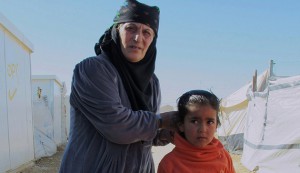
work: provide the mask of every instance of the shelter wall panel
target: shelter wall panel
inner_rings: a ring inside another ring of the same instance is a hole
[[[6,90],[6,70],[5,61],[4,32],[4,31],[0,24],[0,140],[0,172],[5,172],[5,171],[10,169],[10,163],[9,148],[8,127],[7,104],[7,102],[6,97],[7,99]]]
[[[26,84],[27,84],[26,80],[30,80],[30,76],[26,76],[26,72],[25,61],[30,59],[27,58],[28,52],[23,49],[21,45],[15,43],[13,39],[9,35],[5,35],[5,47],[6,57],[7,79],[7,93],[8,97],[7,102],[8,115],[9,133],[10,154],[11,162],[11,169],[17,168],[19,166],[32,160],[33,158],[31,153],[33,149],[32,143],[31,139],[28,128],[32,129],[32,125],[28,127],[28,116],[32,115],[27,115],[27,106],[31,104],[25,102],[29,100],[26,97]],[[30,107],[28,109],[32,108]]]
[[[67,133],[66,131],[67,135],[67,139],[68,139],[70,130],[70,105],[69,98],[70,100],[69,96],[66,96],[64,100],[65,104],[66,108],[65,106],[66,114],[66,127]]]
[[[35,146],[35,157],[38,158],[49,156],[53,155],[56,152],[57,146],[54,140],[54,117],[51,111],[49,105],[50,107],[51,103],[49,103],[49,98],[51,101],[51,81],[45,79],[43,80],[38,80],[33,77],[32,84],[33,109],[34,128],[34,132],[35,140],[34,138]]]
[[[57,145],[60,145],[62,142],[62,114],[61,107],[62,103],[61,96],[61,90],[60,86],[56,84],[54,80],[52,81],[53,87],[53,95],[54,103],[53,101],[54,121],[54,138]]]
[[[49,126],[53,127],[48,129],[46,134],[50,139],[54,140],[54,127],[53,129],[54,119],[52,107],[53,98],[51,92],[52,92],[51,85],[51,81],[47,80],[37,80],[33,79],[32,82],[32,92],[33,102],[40,102],[42,99],[45,104],[44,108],[46,109],[44,114],[42,116],[42,112],[38,112],[35,114],[34,115],[34,120],[39,120],[41,116],[42,117],[49,114],[49,116],[47,116],[47,120],[52,122],[43,123],[43,124],[38,123],[39,121],[35,123],[35,126],[40,129],[44,129],[43,125],[44,126],[48,127]]]
[[[26,91],[25,93],[26,97],[24,98],[28,99],[25,101],[26,105],[26,114],[27,122],[28,146],[28,157],[33,159],[34,157],[34,131],[33,122],[32,103],[31,82],[31,62],[30,58],[31,58],[29,53],[25,54],[23,55],[25,55],[24,62],[26,68],[25,69],[24,75],[25,82],[24,82],[26,86],[25,91]]]
[[[67,119],[66,112],[66,107],[65,103],[66,105],[64,94],[62,94],[61,97],[61,143],[67,143],[67,135],[68,137],[67,130],[67,126],[66,122],[67,124],[66,117]]]
[[[37,101],[42,98],[46,96],[47,97],[49,97],[45,94],[49,92],[48,90],[50,89],[50,82],[45,80],[41,81],[43,80],[37,82],[37,80],[33,79],[32,80],[32,99],[33,101]]]
[[[52,126],[53,124],[51,138],[55,143],[58,146],[67,141],[66,126],[66,120],[64,108],[64,97],[62,91],[63,84],[56,78],[57,77],[52,75],[37,76],[33,75],[32,80],[32,94],[34,105],[34,107],[38,106],[37,103],[42,101],[46,103],[45,109],[50,112],[51,116]],[[35,112],[34,122],[35,120],[36,122],[39,118],[37,112]],[[44,128],[42,124],[37,128],[42,129]],[[44,125],[50,123],[43,123]],[[36,125],[35,123],[35,127],[37,127]]]

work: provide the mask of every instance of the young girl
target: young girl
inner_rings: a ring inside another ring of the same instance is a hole
[[[179,99],[178,104],[179,119],[178,128],[178,133],[175,133],[174,140],[175,148],[162,159],[158,167],[158,173],[231,173],[235,173],[232,160],[229,154],[224,148],[220,141],[214,137],[215,132],[220,122],[218,117],[219,105],[219,99],[213,94],[207,91],[201,90],[193,90],[183,94]]]

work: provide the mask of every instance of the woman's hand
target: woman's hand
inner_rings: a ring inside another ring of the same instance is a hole
[[[174,131],[176,131],[177,127],[178,111],[168,111],[170,112],[165,112],[160,114],[161,118],[161,124],[160,128],[164,129],[168,129]]]

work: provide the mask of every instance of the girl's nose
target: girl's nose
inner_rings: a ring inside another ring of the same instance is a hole
[[[206,127],[205,126],[205,125],[200,123],[198,126],[198,131],[200,132],[204,132]]]

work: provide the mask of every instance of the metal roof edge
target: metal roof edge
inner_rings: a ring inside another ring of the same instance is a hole
[[[32,75],[31,79],[34,80],[53,80],[62,87],[63,86],[63,82],[60,81],[56,75]]]
[[[8,33],[9,33],[19,41],[31,51],[31,53],[32,53],[34,49],[33,45],[24,35],[24,34],[20,33],[22,32],[18,30],[16,26],[12,23],[0,12],[0,28],[1,26],[5,29],[4,30],[8,31]]]

